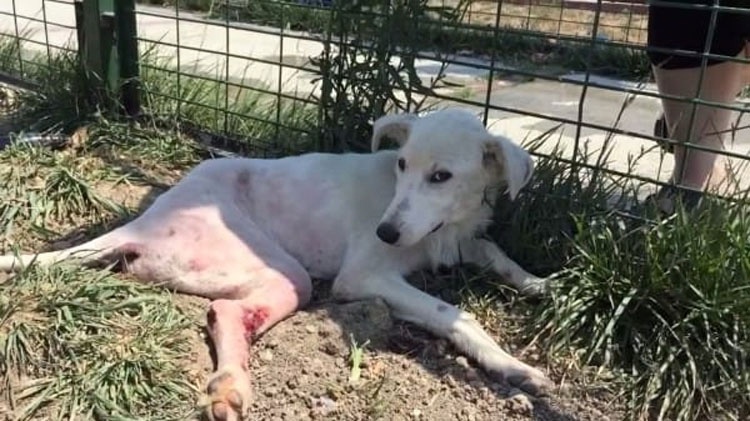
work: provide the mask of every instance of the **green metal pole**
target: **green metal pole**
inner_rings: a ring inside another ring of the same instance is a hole
[[[84,21],[84,17],[83,4],[82,0],[76,0],[74,3],[75,20],[76,24],[76,30],[78,45],[78,54],[80,61],[79,63],[83,63],[84,57],[85,46],[86,44],[85,40]]]
[[[121,89],[121,98],[124,111],[127,115],[133,117],[138,115],[140,110],[139,85],[138,86],[139,70],[138,60],[139,60],[137,35],[135,5],[135,0],[118,0],[116,6],[117,26],[116,31],[119,56],[120,61],[119,76],[122,82]]]
[[[114,105],[112,101],[115,92],[117,92],[119,76],[119,67],[117,63],[117,52],[114,40],[114,0],[83,0],[83,20],[84,44],[79,46],[83,51],[84,66],[94,84],[91,88],[97,99],[103,101],[106,108],[110,108]]]
[[[102,101],[105,108],[132,116],[137,115],[139,111],[138,84],[138,54],[136,33],[135,5],[133,0],[82,0],[82,19],[79,23],[79,28],[82,27],[82,34],[79,30],[79,48],[82,53],[83,62],[86,69],[92,77],[94,84],[92,88],[98,100]]]

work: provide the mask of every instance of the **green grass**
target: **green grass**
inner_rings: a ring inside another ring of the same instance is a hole
[[[576,169],[548,157],[538,160],[534,178],[515,203],[501,203],[496,214],[497,223],[490,233],[513,258],[534,273],[552,276],[551,296],[532,306],[526,325],[532,327],[527,335],[553,362],[572,358],[582,364],[621,374],[621,393],[631,419],[661,419],[676,420],[715,419],[738,420],[750,411],[750,244],[746,235],[750,230],[750,206],[741,194],[736,202],[710,198],[690,213],[681,209],[671,217],[660,216],[649,202],[638,204],[639,214],[630,212],[639,186],[635,180],[580,167]],[[492,293],[493,275],[484,275],[484,282],[474,281],[474,295]],[[607,163],[608,147],[600,151],[584,152],[588,162]],[[500,286],[501,297],[509,294]]]
[[[79,154],[98,158],[119,176],[128,178],[151,179],[157,183],[164,182],[169,173],[179,173],[194,166],[207,155],[193,139],[177,130],[164,130],[154,125],[140,126],[102,119],[87,127],[87,140],[81,146]]]
[[[175,175],[210,155],[196,145],[197,131],[215,133],[231,139],[248,153],[274,156],[313,149],[317,138],[310,130],[316,117],[315,109],[301,102],[283,99],[248,88],[227,87],[219,80],[220,68],[213,75],[202,73],[198,67],[192,69],[199,76],[177,76],[170,62],[147,48],[142,60],[143,114],[135,125],[98,106],[103,98],[86,94],[93,77],[80,67],[75,53],[62,53],[49,57],[27,53],[22,43],[20,49],[31,65],[25,66],[23,77],[37,84],[38,90],[18,90],[11,116],[2,116],[13,128],[12,140],[27,132],[66,137],[85,127],[83,143],[62,151],[20,143],[0,152],[0,193],[5,200],[0,204],[0,232],[4,246],[17,241],[26,246],[65,234],[66,224],[100,224],[125,217],[132,211],[106,199],[93,186],[104,183],[115,185],[146,181],[164,184],[173,181]],[[20,47],[13,39],[5,38],[0,43],[0,66],[12,66]],[[213,139],[200,138],[203,142],[214,143]],[[249,84],[241,79],[238,84]]]
[[[76,54],[69,52],[54,54],[49,57],[26,47],[23,41],[19,42],[13,37],[5,37],[0,40],[0,71],[36,85],[38,89],[17,91],[16,106],[20,108],[15,110],[12,123],[26,132],[55,133],[60,132],[70,132],[80,125],[96,117],[99,111],[97,105],[99,99],[87,94],[86,86],[92,82],[91,77],[80,67]],[[29,38],[29,33],[22,33],[21,37]],[[19,61],[19,56],[23,58],[23,66]]]
[[[560,149],[553,149],[549,156],[538,159],[535,165],[535,175],[516,201],[510,202],[501,200],[496,209],[494,219],[496,223],[489,229],[489,235],[522,266],[542,277],[552,274],[561,269],[575,253],[570,240],[577,233],[573,217],[587,217],[603,213],[611,206],[613,200],[627,200],[631,192],[625,191],[622,187],[626,180],[610,177],[598,172],[577,168],[555,158],[563,155]],[[609,150],[589,151],[584,148],[583,155],[586,160],[598,159],[604,162]],[[527,148],[533,151],[543,142],[554,142],[551,133],[527,144]]]
[[[202,381],[185,358],[201,341],[193,321],[201,316],[178,306],[169,292],[140,285],[107,272],[57,266],[46,269],[34,267],[14,277],[0,280],[0,413],[21,420],[46,419],[116,419],[120,420],[163,419],[183,420],[195,415]],[[107,114],[71,105],[80,93],[85,76],[75,70],[74,63],[63,55],[57,72],[39,73],[40,92],[21,92],[14,119],[19,129],[32,122],[34,131],[69,133],[85,124],[86,131],[77,131],[79,139],[53,148],[16,141],[0,153],[0,248],[5,254],[17,249],[38,250],[45,244],[74,233],[74,242],[131,218],[136,209],[118,197],[117,192],[158,182],[169,183],[185,169],[194,165],[203,156],[192,140],[176,130],[160,130],[150,118],[139,125],[110,118]]]
[[[428,21],[422,23],[417,45],[421,49],[443,53],[469,53],[484,56],[494,55],[504,65],[545,73],[550,66],[569,71],[590,71],[594,74],[638,80],[650,74],[650,65],[645,52],[627,47],[605,45],[599,42],[592,48],[588,39],[566,40],[557,40],[541,33],[527,33],[523,31],[500,30],[497,34],[487,28],[447,28],[438,21]]]
[[[210,7],[214,0],[179,0],[180,7],[190,10],[195,10],[208,11]],[[174,6],[178,0],[138,0],[139,4],[140,3],[151,5],[166,6]]]
[[[534,306],[526,324],[532,327],[529,337],[554,361],[572,357],[583,364],[621,373],[624,386],[620,392],[632,419],[739,419],[750,410],[750,245],[746,237],[750,229],[750,210],[744,198],[735,203],[712,198],[690,213],[683,210],[668,218],[660,216],[650,204],[640,204],[641,215],[622,210],[635,198],[636,182],[625,177],[614,177],[579,167],[574,173],[569,166],[549,159],[540,159],[533,181],[516,203],[500,206],[493,235],[518,262],[538,274],[552,275],[551,296]],[[605,162],[606,149],[597,160]]]
[[[0,243],[21,241],[26,244],[34,238],[42,240],[54,238],[61,235],[66,226],[72,221],[94,223],[98,223],[105,219],[124,214],[125,210],[120,205],[101,196],[93,187],[94,183],[108,180],[113,181],[117,178],[107,169],[92,167],[89,159],[54,152],[46,148],[18,143],[0,152],[0,195],[4,198],[0,205]]]
[[[39,85],[40,89],[32,91],[24,90],[19,93],[18,103],[22,109],[17,111],[15,124],[26,132],[53,133],[70,133],[78,127],[94,120],[100,115],[101,111],[98,105],[99,99],[92,95],[87,94],[87,86],[93,82],[92,77],[79,66],[77,56],[72,53],[65,53],[52,56],[48,62],[39,55],[33,62],[39,64],[31,75],[27,74],[26,78],[33,81]]]
[[[576,252],[555,279],[552,298],[537,313],[535,324],[540,328],[539,337],[550,354],[564,354],[572,349],[579,350],[585,362],[619,369],[629,374],[632,382],[627,398],[634,416],[646,418],[657,415],[659,419],[689,420],[709,417],[713,419],[739,419],[750,410],[750,280],[750,244],[746,238],[750,228],[750,211],[744,203],[732,204],[709,201],[703,207],[691,213],[680,211],[672,218],[652,223],[637,223],[614,212],[595,217],[576,218],[576,235],[571,239]]]
[[[18,71],[18,44],[12,39],[4,37],[3,41],[0,44],[0,70],[9,73],[13,73]]]
[[[304,102],[267,93],[271,89],[244,78],[230,81],[233,85],[223,83],[224,69],[220,68],[205,70],[197,64],[189,69],[181,69],[188,74],[178,75],[171,58],[157,55],[152,46],[147,46],[141,58],[141,82],[143,105],[140,123],[147,127],[166,127],[194,135],[196,130],[220,134],[222,138],[234,140],[237,146],[270,156],[310,150],[318,144],[318,134],[312,130],[317,120],[317,108]],[[14,111],[12,122],[17,131],[51,134],[70,134],[80,127],[95,123],[121,120],[111,110],[102,108],[99,104],[117,99],[88,94],[88,87],[95,85],[95,77],[82,68],[75,53],[64,52],[50,56],[28,52],[21,43],[22,54],[28,62],[19,76],[36,84],[39,89],[19,91],[17,103],[20,108]],[[0,70],[7,70],[12,74],[17,67],[18,45],[12,37],[0,40]]]
[[[366,341],[362,344],[358,344],[353,336],[349,337],[351,342],[349,360],[350,366],[349,383],[355,383],[360,380],[361,372],[361,366],[363,362],[364,356],[365,348],[369,343],[369,341]]]
[[[240,141],[252,152],[262,151],[266,155],[288,154],[313,149],[319,139],[313,130],[317,117],[317,108],[301,101],[279,97],[257,89],[271,89],[243,79],[231,81],[237,85],[227,85],[222,82],[224,71],[221,67],[209,72],[196,66],[181,75],[177,74],[169,58],[156,55],[153,49],[144,54],[141,78],[144,103],[143,113],[155,121],[173,127],[183,125],[185,129],[196,128]]]
[[[109,273],[56,266],[48,269],[32,268],[0,285],[0,378],[5,399],[14,403],[16,420],[47,419],[109,419],[128,420],[147,419],[182,420],[194,412],[197,392],[184,363],[190,344],[184,332],[191,328],[191,319],[175,306],[168,294],[118,278]]]

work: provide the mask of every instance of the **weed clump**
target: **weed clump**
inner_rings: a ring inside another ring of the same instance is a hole
[[[192,405],[198,393],[183,362],[191,347],[185,332],[191,325],[191,321],[172,301],[168,293],[118,278],[109,273],[61,266],[47,268],[31,268],[0,285],[0,370],[0,378],[5,392],[17,406],[15,414],[19,420],[92,418],[99,419],[186,419],[196,410]]]
[[[546,304],[538,308],[535,323],[539,328],[538,336],[550,354],[566,354],[570,349],[579,350],[585,362],[617,369],[629,374],[628,400],[632,417],[642,419],[654,416],[660,419],[687,420],[725,416],[729,419],[739,419],[750,411],[750,244],[747,238],[750,227],[750,211],[744,202],[731,203],[708,200],[702,207],[689,213],[681,209],[672,217],[649,223],[637,222],[613,211],[591,218],[577,218],[572,244],[576,252],[553,282],[552,296]]]

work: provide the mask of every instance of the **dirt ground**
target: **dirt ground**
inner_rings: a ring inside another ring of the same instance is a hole
[[[343,304],[323,301],[279,324],[253,346],[251,369],[256,391],[256,400],[252,406],[251,420],[298,420],[321,419],[359,420],[370,419],[395,420],[613,420],[622,418],[607,396],[596,396],[580,389],[570,393],[537,400],[490,379],[463,356],[458,355],[449,344],[413,327],[391,320],[386,306],[378,300]],[[351,363],[349,359],[352,336],[357,344],[367,343],[360,381],[350,382]]]
[[[566,387],[549,396],[537,399],[490,378],[445,341],[409,324],[391,319],[387,305],[378,300],[340,303],[319,296],[310,306],[278,324],[251,346],[250,369],[254,390],[249,419],[255,421],[327,420],[433,420],[437,421],[532,420],[558,421],[623,419],[623,411],[614,400],[613,394],[598,386],[556,378],[557,384],[566,383]],[[187,359],[193,379],[201,385],[210,373],[212,361],[204,333],[194,337],[195,349]],[[352,344],[363,350],[359,380],[352,380]],[[192,308],[194,314],[209,301],[194,297],[181,297],[182,304]],[[561,372],[561,367],[552,367],[552,372]],[[518,349],[523,345],[510,343],[511,347]],[[568,370],[567,376],[578,376]]]

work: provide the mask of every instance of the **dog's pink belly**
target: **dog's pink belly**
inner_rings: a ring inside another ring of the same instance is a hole
[[[215,208],[196,209],[152,215],[140,224],[139,240],[122,246],[120,251],[127,259],[126,270],[144,281],[162,283],[175,289],[211,297],[225,297],[242,296],[261,286],[256,275],[274,264],[273,251],[264,246],[262,240],[255,244],[250,244],[242,239],[244,233],[236,233],[226,227]]]
[[[128,245],[138,256],[127,269],[144,280],[166,283],[178,289],[204,295],[225,296],[221,291],[231,291],[240,285],[245,290],[260,287],[255,280],[265,277],[257,275],[269,268],[282,272],[290,267],[290,256],[313,276],[329,279],[338,274],[345,250],[345,229],[340,212],[331,209],[334,188],[318,180],[308,179],[308,174],[291,173],[285,166],[250,160],[208,162],[162,196],[134,225],[140,239],[136,244]]]

